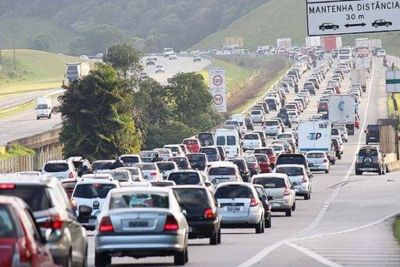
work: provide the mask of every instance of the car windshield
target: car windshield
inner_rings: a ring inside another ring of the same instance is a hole
[[[378,152],[377,149],[369,148],[363,148],[362,150],[361,148],[358,154],[358,156],[363,157],[374,157],[378,156]]]
[[[1,204],[0,205],[0,226],[1,224],[0,231],[0,239],[3,238],[15,238],[18,236],[18,232],[14,223],[13,218],[7,205]]]
[[[75,189],[73,196],[75,198],[83,198],[87,199],[98,198],[106,198],[107,195],[110,190],[116,187],[116,185],[114,184],[91,183],[90,183],[86,184],[78,184]]]
[[[47,109],[48,108],[47,104],[39,104],[38,106],[37,104],[37,109]]]
[[[174,191],[176,196],[179,203],[187,212],[192,213],[189,211],[196,210],[200,210],[201,212],[205,209],[211,207],[210,199],[209,198],[205,189],[195,188],[174,188],[173,191]]]
[[[66,163],[46,163],[44,167],[44,171],[49,172],[64,172],[68,170],[69,168],[68,164]]]
[[[283,173],[288,175],[289,176],[299,176],[304,174],[303,171],[303,169],[299,167],[279,167],[277,168],[276,169],[276,173]]]
[[[255,156],[258,162],[268,162],[268,157],[266,155],[259,154],[255,155]]]
[[[170,158],[170,161],[174,161],[178,166],[180,168],[187,168],[189,163],[188,162],[186,159],[187,158]]]
[[[230,185],[226,186],[218,187],[215,193],[215,198],[220,199],[227,198],[231,199],[238,198],[253,198],[253,194],[250,188],[246,186],[238,185]]]
[[[235,175],[235,169],[232,167],[211,167],[209,170],[209,175]]]
[[[168,180],[173,181],[177,184],[175,185],[195,185],[200,183],[200,178],[198,173],[194,172],[178,172],[174,173],[171,173],[168,178]]]
[[[111,210],[115,209],[132,208],[160,208],[169,209],[169,200],[168,193],[160,192],[150,192],[152,193],[146,192],[116,192],[112,194],[110,201],[110,205],[109,209]]]
[[[277,178],[270,177],[266,178],[255,178],[253,181],[254,184],[258,184],[263,186],[265,188],[286,188],[286,184],[284,179],[282,178]]]
[[[49,189],[42,185],[24,185],[16,184],[14,188],[6,189],[0,189],[0,195],[13,196],[18,197],[25,201],[33,212],[47,210],[53,207],[53,204],[47,192]]]

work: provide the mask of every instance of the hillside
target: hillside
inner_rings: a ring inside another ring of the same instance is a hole
[[[32,50],[18,49],[16,52],[16,69],[14,72],[13,63],[13,55],[12,50],[2,50],[2,68],[0,71],[0,95],[11,93],[41,89],[60,87],[63,79],[64,79],[65,65],[68,62],[75,62],[79,61],[79,58],[46,52]]]
[[[0,42],[2,47],[11,48],[14,35],[17,48],[30,48],[38,50],[54,51],[77,55],[84,54],[92,55],[102,51],[118,42],[127,42],[135,44],[139,48],[149,51],[160,50],[164,47],[173,47],[178,51],[186,49],[212,33],[223,29],[237,19],[269,0],[133,0],[120,0],[116,1],[102,0],[89,0],[85,1],[73,0],[37,0],[33,1],[19,0],[0,0]]]
[[[307,33],[306,28],[306,23],[305,0],[272,0],[262,5],[230,24],[226,29],[218,31],[210,35],[194,46],[190,49],[197,49],[220,48],[222,45],[226,36],[240,36],[244,38],[245,47],[253,50],[259,45],[276,45],[276,39],[286,37],[292,38],[292,44],[297,45],[301,45],[305,43],[304,39]],[[343,37],[344,44],[353,45],[355,38],[367,37],[372,38],[381,38],[386,49],[393,54],[400,55],[400,50],[397,48],[400,41],[400,33],[392,33],[359,35],[348,35]]]

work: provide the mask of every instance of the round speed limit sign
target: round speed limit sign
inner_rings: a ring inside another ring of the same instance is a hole
[[[214,86],[221,86],[223,83],[223,77],[220,75],[216,75],[214,76],[212,81]]]

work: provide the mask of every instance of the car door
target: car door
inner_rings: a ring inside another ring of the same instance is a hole
[[[268,201],[268,197],[265,191],[262,186],[255,186],[256,191],[261,202],[264,208],[265,213],[266,215],[269,210],[270,209]]]

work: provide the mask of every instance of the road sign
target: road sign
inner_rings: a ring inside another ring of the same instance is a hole
[[[378,1],[366,0],[307,0],[306,8],[307,18],[307,28],[309,36],[333,35],[343,34],[400,31],[400,19],[398,18],[400,10],[400,1],[390,0],[382,0]]]
[[[227,110],[227,99],[226,95],[225,78],[225,69],[223,68],[215,67],[217,68],[213,68],[209,69],[210,89],[211,95],[212,93],[214,105],[217,112],[226,112]]]
[[[399,93],[400,91],[400,71],[386,71],[386,92],[389,93]]]

